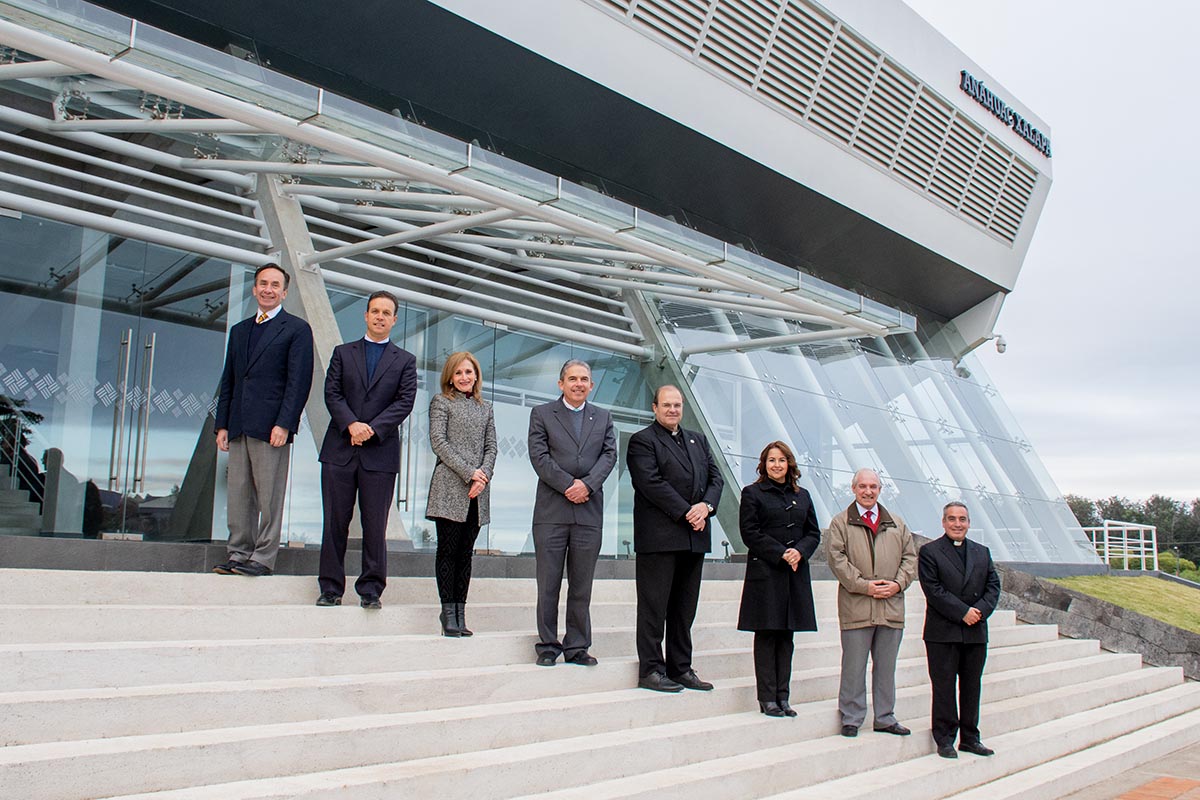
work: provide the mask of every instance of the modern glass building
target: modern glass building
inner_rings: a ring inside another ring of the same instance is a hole
[[[1004,295],[1013,289],[1051,179],[1048,127],[900,2],[776,0],[451,0],[348,4],[340,17],[277,3],[81,2],[74,0],[0,1],[0,475],[0,533],[70,537],[135,534],[145,540],[201,542],[224,538],[224,460],[213,444],[215,396],[228,328],[251,313],[250,278],[256,265],[276,260],[294,276],[286,305],[312,323],[321,366],[337,343],[362,335],[366,294],[386,287],[402,301],[394,341],[417,355],[421,380],[416,412],[410,417],[390,536],[396,548],[432,549],[434,532],[423,511],[431,467],[425,412],[446,355],[466,348],[480,357],[501,445],[493,491],[493,520],[479,546],[500,554],[529,552],[533,482],[525,444],[529,407],[555,397],[558,368],[569,357],[589,360],[597,385],[592,400],[613,410],[622,441],[649,422],[652,390],[667,381],[683,387],[691,425],[705,432],[720,453],[728,487],[714,531],[714,554],[737,548],[737,487],[752,480],[759,449],[773,438],[792,442],[823,523],[848,503],[853,470],[870,465],[885,479],[885,503],[918,530],[935,535],[943,503],[961,497],[971,506],[974,531],[1002,562],[1097,563],[1077,522],[970,350],[989,340]],[[315,388],[294,449],[285,536],[292,544],[320,542],[321,508],[315,442],[329,420]],[[604,554],[628,552],[632,498],[622,459],[608,486]]]

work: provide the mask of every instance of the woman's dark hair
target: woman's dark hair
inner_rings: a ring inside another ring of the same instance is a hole
[[[787,463],[787,471],[784,477],[784,485],[792,491],[796,491],[800,488],[798,482],[801,475],[793,453],[789,446],[781,441],[774,441],[767,444],[761,452],[757,467],[758,483],[770,481],[766,471],[766,463],[769,452],[773,449],[777,449],[785,456]]]

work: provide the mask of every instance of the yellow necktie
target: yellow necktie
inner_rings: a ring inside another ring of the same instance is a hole
[[[260,312],[256,319],[256,324],[261,324],[268,319],[268,314],[265,312],[260,311]]]

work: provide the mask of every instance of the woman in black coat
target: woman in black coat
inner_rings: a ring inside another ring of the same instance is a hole
[[[817,627],[808,561],[819,545],[820,533],[809,492],[798,485],[800,475],[792,450],[782,441],[768,443],[761,453],[758,466],[758,481],[743,488],[740,509],[740,534],[749,551],[737,629],[754,632],[754,659],[758,698],[762,713],[772,717],[797,716],[788,703],[794,631],[815,631]]]

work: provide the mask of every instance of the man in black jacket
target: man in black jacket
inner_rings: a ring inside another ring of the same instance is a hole
[[[994,753],[981,742],[978,725],[982,674],[987,652],[987,619],[995,609],[1000,596],[1001,584],[987,547],[966,539],[969,523],[969,512],[963,503],[956,501],[944,506],[942,521],[944,536],[925,545],[918,554],[918,575],[927,603],[924,637],[932,689],[932,731],[939,757],[958,758],[953,744],[957,735],[960,750],[987,757]],[[955,695],[957,681],[958,703]]]
[[[724,483],[704,435],[681,428],[683,397],[678,388],[669,385],[658,388],[653,404],[656,421],[630,438],[626,460],[634,490],[634,545],[637,555],[635,571],[637,598],[636,640],[639,659],[639,687],[664,692],[678,692],[685,688],[708,691],[713,685],[700,679],[692,668],[691,626],[697,610],[704,557],[711,549],[711,518],[718,504]],[[665,629],[666,657],[662,654]]]

